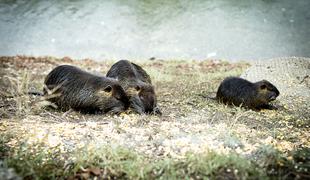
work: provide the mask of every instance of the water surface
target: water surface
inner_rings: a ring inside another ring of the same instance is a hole
[[[0,0],[0,55],[13,55],[20,54],[40,56],[45,55],[62,57],[67,56],[75,58],[93,58],[98,60],[109,59],[148,59],[152,57],[167,59],[195,59],[218,58],[232,60],[251,60],[287,56],[303,56],[310,57],[310,0],[174,0],[76,0]]]

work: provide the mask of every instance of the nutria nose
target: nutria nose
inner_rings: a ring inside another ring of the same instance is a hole
[[[278,94],[274,92],[270,95],[269,100],[270,101],[271,101],[275,100],[278,95]]]
[[[272,101],[276,99],[276,97],[275,96],[271,96],[269,100]]]

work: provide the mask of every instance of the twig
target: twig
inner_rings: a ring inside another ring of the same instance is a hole
[[[64,112],[62,116],[61,117],[63,118],[73,111],[72,109],[67,110],[69,111]]]
[[[309,75],[305,75],[307,76],[304,76],[302,80],[301,80],[299,84],[305,83],[303,82],[307,79],[305,78],[309,78]]]
[[[62,118],[51,113],[45,110],[45,114],[49,115],[55,118],[56,119],[61,120],[59,121],[64,121],[64,119],[62,119]],[[60,122],[58,121],[53,121],[56,122]]]

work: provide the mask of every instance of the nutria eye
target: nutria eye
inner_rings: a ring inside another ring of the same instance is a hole
[[[260,86],[261,89],[266,89],[267,87],[267,86],[263,84],[263,85]]]
[[[135,87],[136,91],[140,91],[141,88],[138,86]]]
[[[104,91],[109,93],[110,92],[112,91],[112,87],[111,86],[107,86],[104,90]]]

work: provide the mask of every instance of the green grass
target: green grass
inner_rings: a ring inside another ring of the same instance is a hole
[[[106,178],[129,179],[188,179],[192,178],[197,179],[201,179],[210,178],[215,179],[229,177],[232,179],[238,179],[238,177],[245,179],[259,177],[265,175],[250,161],[235,154],[223,155],[214,152],[210,152],[203,154],[194,154],[188,153],[184,159],[165,158],[160,160],[154,161],[136,153],[129,149],[118,147],[105,146],[94,148],[85,147],[77,150],[71,154],[74,159],[63,153],[57,148],[48,149],[40,144],[33,144],[21,143],[18,148],[10,151],[5,160],[5,164],[9,167],[13,167],[24,179],[43,179],[68,178],[73,176],[80,177],[86,172],[91,176],[94,175],[87,171],[95,168],[100,168],[100,175]],[[2,143],[0,148],[7,148]]]
[[[51,149],[47,149],[41,144],[33,144],[21,143],[17,149],[10,149],[9,153],[3,163],[8,167],[13,167],[24,179],[58,179],[89,176],[94,177],[93,171],[96,169],[101,170],[95,175],[111,179],[210,179],[255,179],[278,178],[282,179],[301,178],[309,177],[309,162],[310,148],[302,148],[295,151],[288,157],[270,146],[262,147],[256,153],[256,157],[252,159],[245,158],[235,153],[227,154],[219,154],[212,151],[202,154],[198,154],[188,153],[184,158],[180,159],[166,158],[154,161],[129,149],[121,147],[102,146],[98,147],[86,147],[78,149],[69,156],[63,153],[56,147]],[[1,140],[1,149],[7,149],[9,147],[3,147],[4,137]]]

